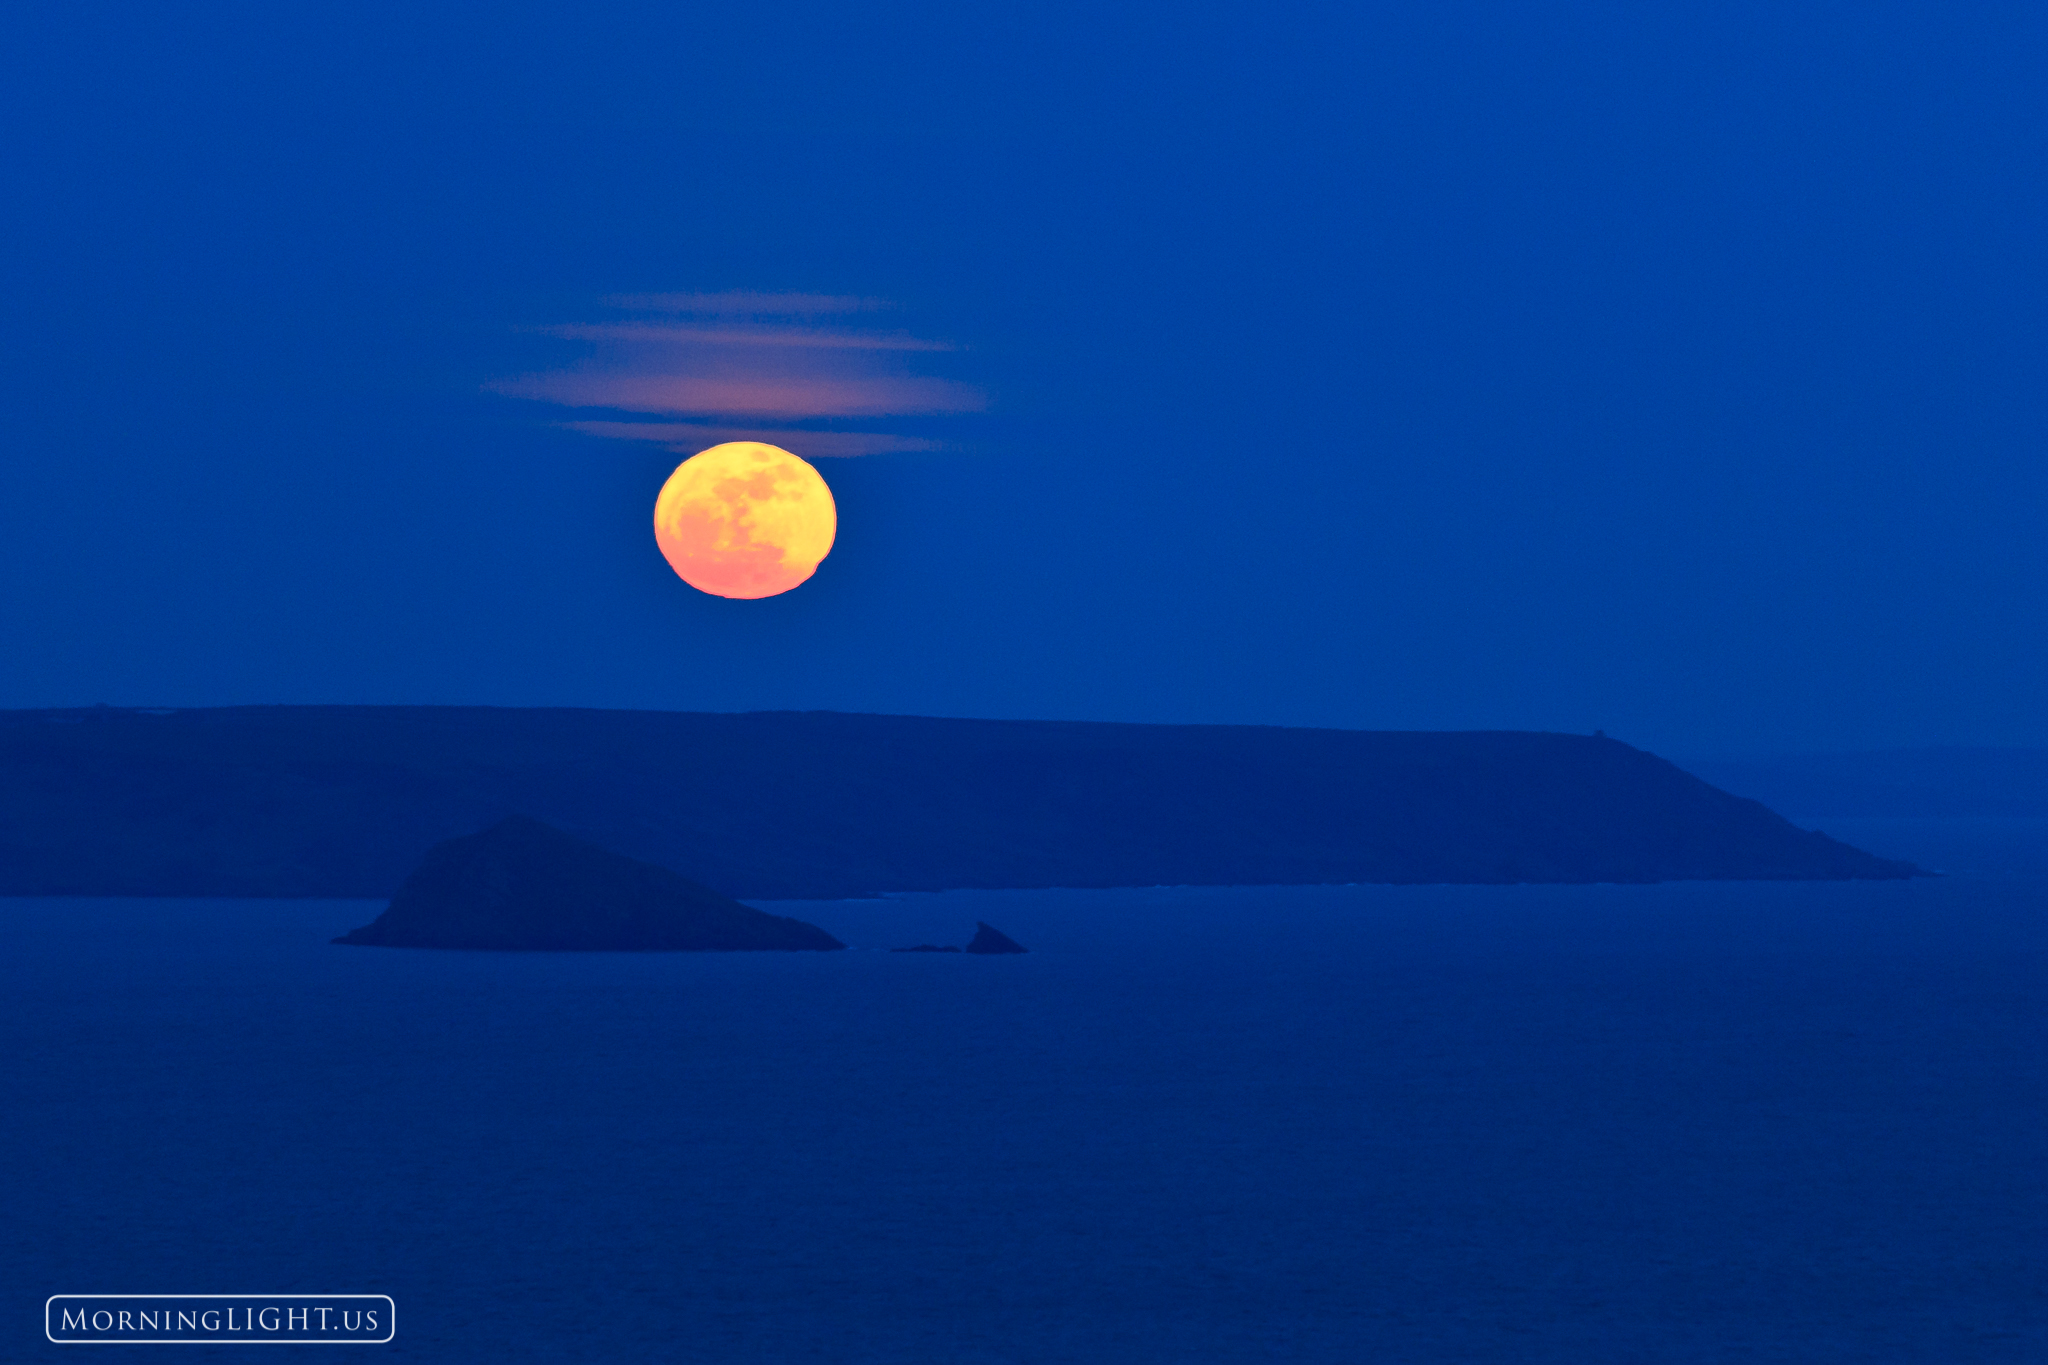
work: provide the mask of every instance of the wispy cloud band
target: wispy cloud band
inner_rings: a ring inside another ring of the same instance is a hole
[[[903,334],[840,331],[809,327],[757,325],[719,327],[622,322],[614,323],[550,325],[535,330],[565,339],[652,345],[779,346],[836,349],[944,352],[959,349],[951,343],[922,339]]]
[[[583,373],[570,371],[526,376],[489,385],[499,393],[572,407],[599,407],[666,415],[745,416],[789,419],[863,417],[980,412],[986,405],[984,396],[972,386],[934,378],[886,376],[703,376],[652,374]]]
[[[715,293],[655,293],[611,295],[602,301],[608,306],[633,311],[716,316],[818,316],[882,310],[890,306],[886,300],[856,296],[732,291]]]
[[[580,421],[559,424],[567,428],[597,437],[658,443],[674,451],[692,453],[727,441],[748,440],[761,441],[797,451],[808,458],[842,458],[884,453],[940,451],[946,444],[934,440],[877,433],[716,426],[689,423]]]

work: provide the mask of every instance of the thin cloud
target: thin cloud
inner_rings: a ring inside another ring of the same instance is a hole
[[[942,379],[900,376],[702,376],[568,371],[524,376],[486,386],[499,393],[572,407],[597,407],[666,415],[752,416],[787,419],[872,417],[976,412],[986,409],[986,396],[973,386]]]
[[[658,443],[675,452],[693,454],[714,445],[732,441],[757,441],[772,444],[807,458],[844,458],[883,453],[940,451],[946,448],[941,441],[879,433],[815,431],[796,429],[724,427],[685,423],[578,421],[559,425],[596,437]]]
[[[534,329],[542,334],[595,345],[594,353],[575,366],[492,381],[486,388],[503,395],[575,409],[601,409],[682,420],[668,423],[591,420],[563,424],[602,438],[682,444],[703,438],[703,446],[727,439],[774,439],[747,423],[767,423],[796,443],[788,448],[832,456],[943,448],[939,442],[869,433],[823,433],[774,424],[976,413],[987,409],[988,397],[980,387],[960,380],[908,373],[914,355],[958,351],[949,342],[821,324],[817,318],[883,309],[883,300],[837,295],[728,293],[614,296],[613,305],[709,321],[623,320],[553,324]]]
[[[663,293],[612,295],[602,300],[609,306],[628,310],[706,316],[818,316],[883,310],[890,306],[886,300],[856,296],[734,291],[717,293]]]
[[[846,349],[945,352],[959,349],[951,343],[922,339],[899,333],[889,334],[781,326],[737,326],[715,327],[624,322],[620,323],[564,324],[537,328],[540,333],[566,339],[651,344],[706,345],[760,345]]]

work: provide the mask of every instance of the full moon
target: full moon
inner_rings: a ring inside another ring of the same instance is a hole
[[[763,598],[786,592],[807,580],[830,551],[836,534],[836,506],[826,482],[810,464],[780,447],[756,442],[730,442],[709,448],[684,461],[665,482],[655,506],[655,540],[669,564],[684,581],[705,593],[735,599]]]

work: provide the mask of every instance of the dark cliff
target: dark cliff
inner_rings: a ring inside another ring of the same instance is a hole
[[[390,896],[432,845],[520,811],[645,862],[683,869],[730,897],[795,898],[964,887],[1385,882],[1643,882],[1663,880],[1901,878],[1915,871],[1794,827],[1756,802],[1725,794],[1653,755],[1607,738],[1524,732],[1389,733],[1255,727],[987,721],[822,713],[721,714],[432,707],[250,707],[154,712],[107,709],[0,713],[0,894]]]

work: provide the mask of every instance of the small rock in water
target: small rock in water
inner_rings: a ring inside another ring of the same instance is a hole
[[[977,932],[964,951],[971,954],[1019,954],[1029,952],[1026,948],[984,922],[977,922]]]

